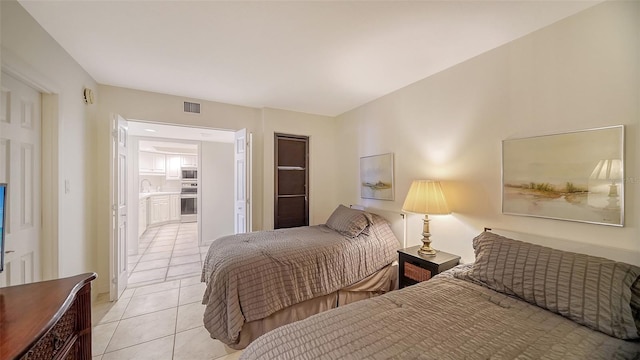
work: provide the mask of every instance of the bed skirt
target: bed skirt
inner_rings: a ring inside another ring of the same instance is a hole
[[[329,294],[304,301],[276,312],[265,318],[245,323],[242,328],[239,335],[237,344],[227,344],[228,347],[239,350],[243,349],[260,336],[276,328],[296,321],[301,320],[318,313],[351,303],[383,294],[397,288],[397,264],[391,264],[373,274],[354,284]]]

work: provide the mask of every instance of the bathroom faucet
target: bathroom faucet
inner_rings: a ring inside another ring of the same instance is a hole
[[[140,191],[144,193],[145,192],[151,192],[151,186],[152,186],[151,182],[147,179],[145,177],[140,183]],[[144,191],[144,185],[145,181],[146,181],[148,185],[147,187],[147,191]]]

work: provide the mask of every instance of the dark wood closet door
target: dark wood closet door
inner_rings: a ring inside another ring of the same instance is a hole
[[[274,229],[309,225],[309,186],[308,182],[309,176],[308,160],[309,138],[305,136],[300,136],[281,134],[275,134],[275,196]]]

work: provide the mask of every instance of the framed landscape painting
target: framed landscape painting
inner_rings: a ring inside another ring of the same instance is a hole
[[[370,156],[360,158],[360,172],[361,198],[385,200],[394,200],[393,165],[393,153]]]
[[[507,214],[539,217],[616,226],[624,226],[624,125],[534,137],[504,140],[502,144],[502,213]]]

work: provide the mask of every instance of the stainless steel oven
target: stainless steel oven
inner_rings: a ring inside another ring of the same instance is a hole
[[[182,181],[181,200],[181,222],[197,222],[197,199],[198,183],[194,181],[187,181],[189,182]]]

